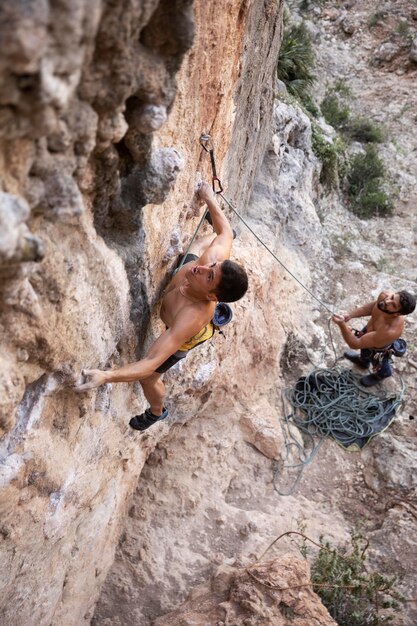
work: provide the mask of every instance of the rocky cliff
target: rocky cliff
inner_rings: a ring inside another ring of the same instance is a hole
[[[249,294],[234,306],[234,321],[221,336],[197,350],[165,377],[170,418],[141,435],[128,427],[129,418],[146,407],[139,384],[116,384],[79,396],[72,389],[82,367],[116,367],[141,357],[161,329],[157,314],[161,291],[180,251],[196,227],[202,209],[194,195],[196,179],[210,176],[209,158],[197,141],[203,129],[213,137],[219,174],[229,196],[259,236],[299,278],[326,302],[347,308],[386,284],[413,289],[412,269],[400,268],[401,250],[384,234],[390,272],[377,244],[387,229],[413,246],[415,218],[407,209],[415,194],[415,163],[390,144],[385,148],[402,187],[393,218],[366,223],[344,210],[337,193],[327,194],[320,184],[320,165],[311,148],[311,120],[295,105],[275,97],[275,67],[282,34],[282,1],[97,0],[17,2],[6,0],[0,6],[1,71],[0,92],[0,320],[2,355],[0,364],[1,450],[1,617],[7,626],[53,626],[156,624],[272,624],[333,624],[311,591],[273,591],[248,578],[246,569],[275,537],[302,524],[316,540],[321,534],[340,544],[359,520],[373,540],[373,563],[387,571],[404,575],[403,592],[415,597],[412,576],[415,517],[412,428],[413,391],[400,420],[370,448],[349,456],[327,441],[295,493],[283,498],[276,491],[275,469],[283,460],[281,389],[312,366],[331,356],[325,314],[226,207],[238,234],[232,255],[249,269]],[[371,63],[369,57],[390,38],[381,30],[367,31],[369,6],[352,0],[344,6],[312,6],[307,20],[317,43],[321,96],[328,82],[346,73],[360,98],[357,106],[382,114],[373,76],[393,89],[387,124],[412,144],[409,120],[412,115],[414,62],[401,44],[393,58]],[[256,572],[263,582],[281,588],[308,582],[308,570],[287,541]],[[412,22],[407,1],[397,8]],[[405,619],[408,626],[415,622],[411,607]]]
[[[82,366],[114,366],[137,359],[158,330],[155,312],[160,286],[183,242],[197,225],[194,192],[196,173],[209,174],[208,160],[197,141],[203,129],[215,138],[219,172],[236,202],[246,204],[269,134],[274,84],[273,78],[281,31],[282,2],[179,2],[139,1],[81,1],[77,2],[2,2],[0,17],[2,48],[0,97],[1,101],[1,325],[2,341],[1,380],[2,476],[2,622],[12,624],[79,624],[90,620],[95,600],[110,565],[127,508],[145,460],[158,441],[129,432],[128,417],[143,406],[143,396],[133,384],[102,388],[96,393],[76,397],[71,387]],[[196,415],[213,382],[211,367],[196,376],[196,366],[190,363],[189,379],[200,380],[200,389],[191,394],[185,375],[180,396],[189,400],[173,404],[173,418]]]

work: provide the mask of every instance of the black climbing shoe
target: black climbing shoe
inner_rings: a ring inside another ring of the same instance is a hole
[[[376,375],[374,374],[370,374],[368,375],[360,378],[360,382],[363,386],[368,387],[374,386],[375,385],[379,383],[382,379]]]
[[[132,417],[128,424],[133,428],[140,431],[144,431],[145,430],[157,422],[164,419],[168,416],[168,410],[164,407],[161,416],[156,416],[151,413],[150,409],[146,409],[144,413],[140,415]]]
[[[344,357],[346,358],[358,366],[364,369],[368,369],[369,365],[364,361],[361,359],[360,354],[357,353],[349,350],[344,352]]]

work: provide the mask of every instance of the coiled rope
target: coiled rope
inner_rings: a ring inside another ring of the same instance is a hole
[[[326,437],[331,437],[347,448],[356,444],[359,439],[368,440],[380,432],[379,425],[384,424],[386,428],[403,402],[405,386],[402,380],[400,394],[387,394],[383,392],[378,396],[365,391],[357,376],[348,370],[335,367],[331,369],[317,368],[298,381],[295,387],[283,391],[284,416],[283,421],[285,456],[283,466],[274,468],[273,473],[274,488],[281,495],[291,495],[298,485],[304,469],[315,457]],[[282,479],[284,472],[290,470],[296,470],[296,475],[288,489],[282,489],[277,485],[278,478]],[[302,437],[292,433],[292,425],[296,426]],[[294,461],[290,461],[290,457],[299,457]]]

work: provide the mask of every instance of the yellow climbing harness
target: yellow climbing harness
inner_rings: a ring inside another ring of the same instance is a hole
[[[180,352],[188,351],[212,337],[214,333],[214,326],[212,322],[208,322],[210,323],[204,326],[202,330],[185,342],[179,349]]]

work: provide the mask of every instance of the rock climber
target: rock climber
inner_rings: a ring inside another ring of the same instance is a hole
[[[361,385],[369,387],[392,375],[392,371],[390,362],[392,353],[402,355],[405,351],[405,342],[400,337],[404,328],[404,316],[413,312],[416,306],[416,297],[407,291],[394,292],[386,291],[379,294],[377,300],[355,309],[346,315],[333,315],[332,319],[340,328],[343,338],[351,349],[360,349],[360,353],[349,350],[344,353],[345,357],[363,369],[367,369],[372,364],[374,372],[360,378]],[[371,316],[365,327],[360,331],[355,331],[346,325],[350,319]]]
[[[233,240],[233,230],[218,204],[214,193],[207,182],[201,182],[197,194],[207,205],[213,228],[216,233],[197,239],[190,248],[184,263],[171,280],[163,294],[160,316],[167,328],[153,344],[144,359],[113,370],[82,370],[83,382],[75,387],[76,391],[86,391],[107,383],[128,382],[139,381],[149,406],[143,414],[133,417],[129,422],[131,427],[141,431],[145,430],[158,421],[167,418],[168,412],[163,403],[165,390],[161,375],[187,355],[187,351],[210,338],[215,331],[211,322],[217,302],[234,302],[244,295],[248,287],[248,279],[245,269],[229,259]]]

